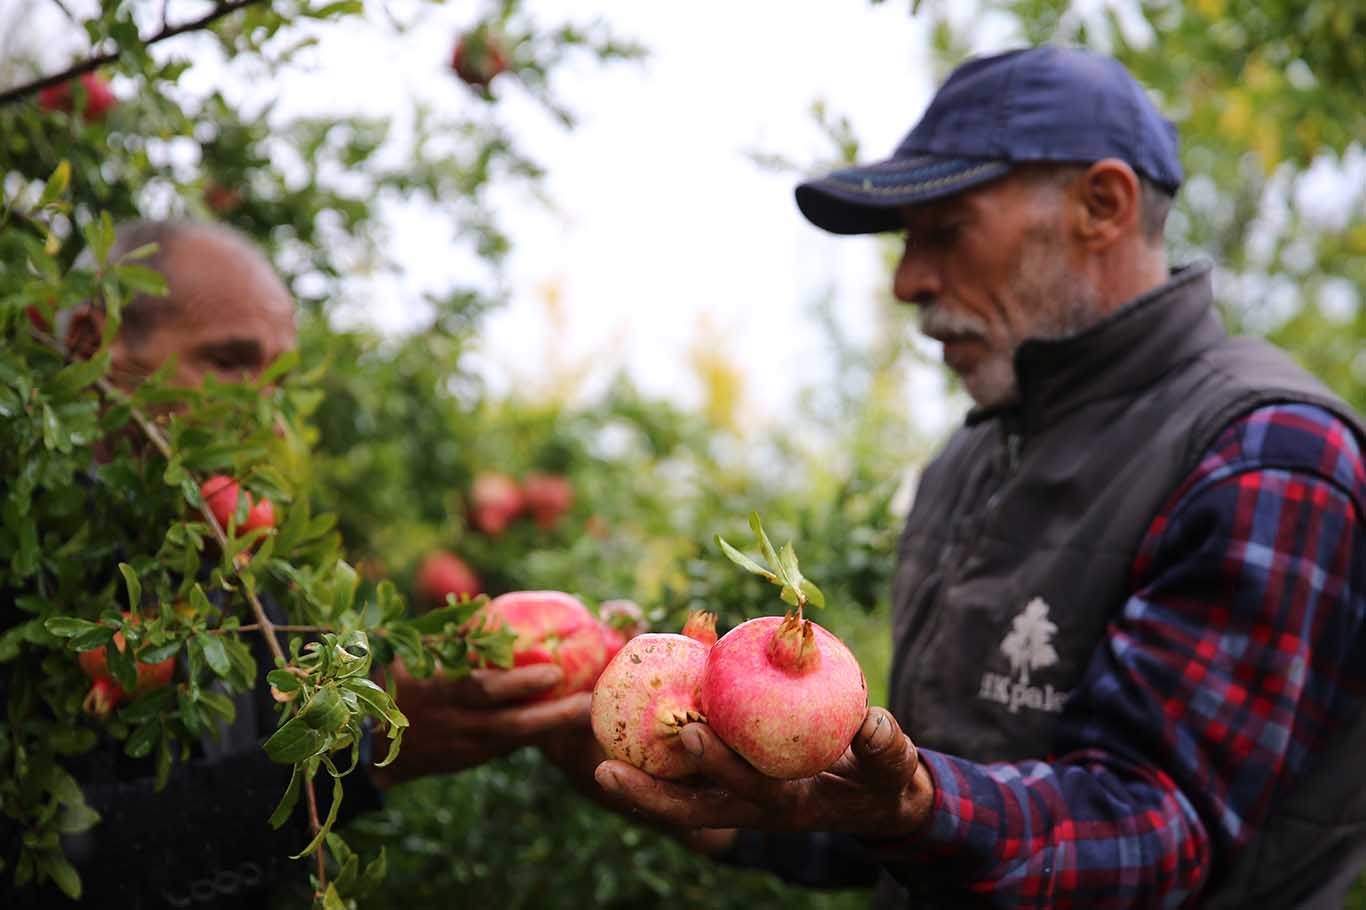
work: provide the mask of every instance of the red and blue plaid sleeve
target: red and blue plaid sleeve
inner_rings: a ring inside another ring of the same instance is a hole
[[[1320,408],[1278,404],[1257,410],[1228,427],[1150,527],[1133,564],[1133,593],[1117,616],[1064,713],[1058,752],[1045,760],[983,765],[924,750],[921,757],[936,782],[935,810],[918,844],[888,866],[902,879],[952,880],[966,903],[1023,908],[1178,907],[1191,904],[1212,877],[1234,860],[1282,792],[1334,731],[1366,698],[1366,484],[1361,453],[1347,426]]]

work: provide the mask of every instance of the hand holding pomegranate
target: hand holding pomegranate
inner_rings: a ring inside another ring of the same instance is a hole
[[[728,747],[705,723],[689,723],[680,730],[679,743],[693,761],[697,777],[680,781],[656,778],[623,761],[609,760],[599,765],[594,776],[604,791],[657,821],[684,829],[743,828],[778,831],[840,831],[886,839],[911,835],[927,820],[933,801],[933,788],[928,772],[919,764],[916,749],[886,709],[870,708],[847,751],[829,767],[813,776],[785,781],[764,775]]]

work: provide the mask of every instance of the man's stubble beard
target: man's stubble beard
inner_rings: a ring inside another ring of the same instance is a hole
[[[971,374],[961,377],[967,391],[978,407],[987,408],[1009,405],[1019,400],[1019,387],[1013,356],[1021,343],[1029,339],[1051,340],[1070,337],[1096,324],[1103,316],[1100,293],[1088,276],[1072,272],[1064,259],[1056,253],[1058,232],[1055,227],[1045,224],[1035,226],[1027,235],[1009,283],[1020,305],[1019,311],[1026,321],[1014,327],[1007,327],[1008,337],[988,339],[993,349]],[[933,313],[935,306],[922,311],[922,329],[928,322],[954,326],[958,330],[974,331],[987,338],[985,325],[961,314]]]

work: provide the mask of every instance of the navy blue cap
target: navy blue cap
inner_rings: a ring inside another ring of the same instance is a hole
[[[1015,164],[1025,162],[1091,163],[1108,157],[1123,160],[1139,173],[1173,194],[1182,182],[1176,129],[1153,105],[1142,88],[1117,60],[1079,49],[1043,46],[969,60],[954,70],[932,99],[923,116],[900,143],[891,157],[881,162],[839,170],[796,187],[797,206],[811,223],[836,234],[874,233],[901,229],[897,208],[943,197],[1002,176]]]

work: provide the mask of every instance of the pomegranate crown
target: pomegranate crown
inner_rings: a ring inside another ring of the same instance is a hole
[[[790,612],[800,621],[804,607],[809,603],[817,607],[825,607],[824,596],[818,587],[802,575],[794,548],[789,540],[780,550],[776,550],[763,529],[758,512],[750,514],[749,524],[755,535],[763,557],[774,569],[770,570],[739,551],[718,535],[715,539],[722,550],[729,559],[740,567],[781,587],[780,598],[794,609]]]

